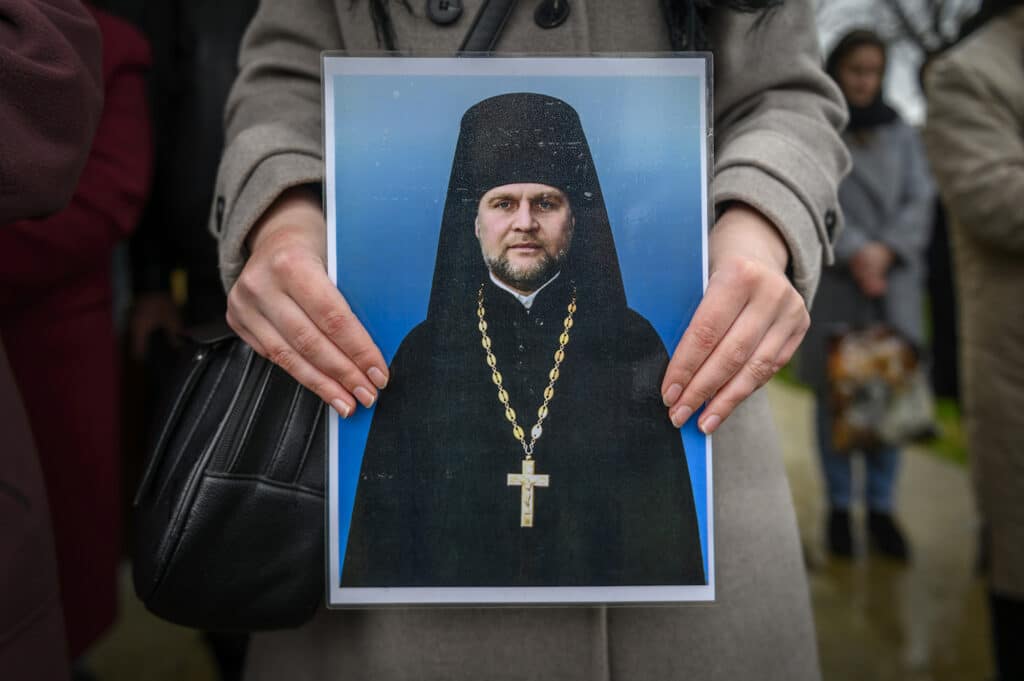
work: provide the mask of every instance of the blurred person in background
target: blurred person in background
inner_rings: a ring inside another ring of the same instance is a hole
[[[828,499],[827,546],[832,555],[846,558],[855,554],[850,510],[855,501],[852,471],[852,452],[837,451],[832,441],[828,371],[826,361],[829,338],[839,330],[865,327],[878,322],[889,324],[920,348],[924,341],[923,298],[925,270],[924,259],[933,217],[934,193],[918,135],[883,99],[883,81],[887,60],[886,44],[872,31],[854,30],[840,39],[829,56],[825,68],[840,86],[849,107],[850,121],[844,137],[853,161],[852,171],[839,186],[839,201],[847,222],[835,245],[835,265],[824,269],[811,317],[811,327],[800,351],[799,375],[815,389],[817,437]],[[870,546],[886,556],[904,560],[909,557],[909,545],[893,515],[900,449],[887,446],[865,454],[867,525]]]
[[[72,0],[0,0],[0,95],[0,235],[18,224],[16,220],[46,215],[62,208],[72,195],[100,114],[102,96],[100,32],[86,9]],[[46,493],[29,424],[9,366],[4,346],[0,339],[0,527],[0,672],[6,681],[65,681],[70,674],[59,595],[51,523]]]
[[[927,77],[928,115],[924,138],[941,193],[950,215],[956,284],[960,309],[960,349],[965,426],[984,531],[995,655],[1000,681],[1024,680],[1024,648],[1020,645],[1024,626],[1024,203],[1024,7],[1019,0],[984,2],[978,15],[967,26],[968,36],[932,66]]]
[[[113,623],[116,611],[117,571],[120,555],[117,394],[118,376],[111,302],[111,255],[115,245],[134,229],[148,192],[152,151],[144,81],[150,58],[148,44],[140,33],[118,19],[90,7],[102,35],[102,72],[105,100],[92,147],[69,205],[50,217],[17,221],[0,228],[0,330],[37,447],[51,509],[68,646],[72,660],[80,657]]]
[[[154,60],[149,89],[156,149],[153,192],[138,229],[131,239],[134,306],[129,322],[131,352],[140,361],[150,352],[154,333],[172,335],[184,327],[223,320],[227,304],[217,265],[217,243],[207,228],[217,169],[224,144],[223,116],[229,90],[237,74],[238,49],[245,29],[256,10],[258,0],[149,0],[145,3],[143,23],[153,49]],[[172,294],[172,273],[176,270],[185,274],[183,309],[177,309]]]

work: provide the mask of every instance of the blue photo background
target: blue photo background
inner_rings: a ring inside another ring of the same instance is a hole
[[[613,77],[355,76],[333,76],[336,127],[334,134],[338,285],[390,363],[405,334],[426,317],[439,232],[461,117],[470,106],[488,97],[509,92],[535,92],[561,98],[578,111],[595,162],[615,240],[629,306],[651,322],[671,355],[702,295],[702,208],[700,104],[706,95],[699,79],[692,77]],[[339,565],[343,565],[353,503],[372,412],[360,409],[351,419],[339,420]],[[682,430],[701,536],[706,575],[708,571],[708,540],[705,437],[697,430],[694,416]]]

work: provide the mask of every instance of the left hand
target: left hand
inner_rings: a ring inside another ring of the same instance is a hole
[[[662,386],[662,396],[674,425],[679,428],[703,403],[708,402],[698,425],[705,434],[713,433],[743,400],[768,381],[793,355],[809,327],[810,319],[805,302],[787,277],[788,249],[779,231],[760,212],[741,204],[734,204],[721,216],[709,235],[709,260],[710,274],[705,294],[669,363]]]
[[[853,277],[858,286],[865,295],[872,298],[876,298],[885,295],[887,288],[887,279],[888,273],[895,260],[895,255],[891,249],[883,243],[871,241],[861,248],[850,261],[849,267]]]

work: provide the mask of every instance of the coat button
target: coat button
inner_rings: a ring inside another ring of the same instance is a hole
[[[451,24],[457,21],[462,15],[463,8],[461,0],[428,0],[427,5],[427,12],[431,21],[437,25],[443,26]]]
[[[544,29],[552,29],[562,24],[570,14],[569,0],[544,0],[535,10],[534,17],[536,25]]]
[[[543,319],[539,318],[538,317],[535,321],[535,324],[538,326],[542,326],[545,324],[544,323]]]
[[[829,240],[834,242],[835,233],[835,229],[837,221],[837,215],[834,209],[830,209],[826,211],[824,218],[824,223]]]

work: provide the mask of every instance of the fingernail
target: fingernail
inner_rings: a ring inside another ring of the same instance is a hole
[[[387,386],[388,380],[387,376],[382,371],[376,367],[372,367],[367,370],[367,375],[378,389],[383,389]]]
[[[693,412],[693,410],[684,404],[672,414],[671,419],[674,426],[678,428],[680,427],[689,419]]]
[[[341,400],[338,399],[331,402],[332,406],[339,415],[343,418],[347,418],[351,414],[351,409],[348,404]]]
[[[707,435],[709,435],[715,431],[721,422],[721,419],[718,415],[712,414],[703,418],[700,424],[700,429]]]
[[[375,396],[363,386],[359,386],[354,389],[353,393],[356,398],[364,407],[369,408],[374,404]]]
[[[677,383],[673,383],[663,395],[663,402],[666,407],[672,407],[678,399],[682,393],[683,389],[681,385]]]

